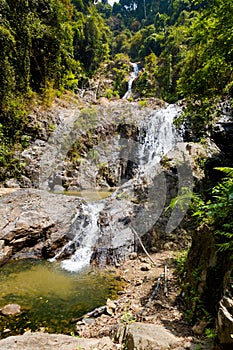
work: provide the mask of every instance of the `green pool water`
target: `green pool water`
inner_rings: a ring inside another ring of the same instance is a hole
[[[117,298],[117,291],[123,288],[122,282],[113,272],[96,270],[87,270],[77,273],[70,273],[60,268],[59,264],[45,261],[17,261],[6,264],[0,268],[0,308],[9,303],[16,303],[21,305],[22,312],[20,315],[12,317],[0,316],[0,334],[1,338],[11,335],[21,334],[28,330],[36,331],[42,328],[47,332],[71,334],[75,328],[71,320],[77,318],[97,307],[105,304],[107,298]]]
[[[52,192],[52,193],[63,194],[69,196],[77,196],[82,198],[88,202],[97,201],[104,199],[108,197],[112,194],[114,190],[113,189],[111,190],[105,190],[107,191],[101,190],[91,190],[73,191],[56,192]]]

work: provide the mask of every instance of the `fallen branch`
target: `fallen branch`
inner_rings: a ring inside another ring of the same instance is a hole
[[[83,319],[83,318],[87,318],[92,317],[96,318],[100,316],[105,313],[106,313],[107,309],[107,306],[105,305],[98,308],[95,308],[93,311],[89,312],[84,315],[81,316],[77,318],[74,318],[70,321],[73,323],[77,322]]]
[[[160,274],[157,281],[156,285],[145,307],[148,308],[149,308],[152,301],[157,293],[158,293],[160,285],[161,279],[163,276],[163,274]]]
[[[145,247],[142,242],[141,238],[140,237],[136,231],[132,226],[131,224],[131,228],[133,232],[136,236],[143,250],[152,263],[153,265],[157,265],[156,264],[147,251]]]

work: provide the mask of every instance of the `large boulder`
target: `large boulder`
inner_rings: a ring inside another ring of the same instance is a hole
[[[3,264],[9,257],[20,258],[52,257],[60,247],[73,238],[75,231],[84,220],[89,220],[84,213],[84,208],[85,204],[83,200],[77,197],[70,197],[62,195],[56,195],[43,191],[31,189],[21,189],[5,197],[0,200],[0,239],[1,243],[0,256],[0,260]]]
[[[0,340],[0,350],[39,350],[43,349],[48,350],[52,350],[56,349],[63,350],[72,350],[76,349],[85,350],[112,350],[116,349],[116,348],[109,337],[105,337],[100,339],[94,339],[76,338],[71,336],[58,334],[51,334],[43,333],[37,332],[39,333],[27,333],[23,335],[19,336],[12,336],[5,339]]]
[[[162,326],[153,324],[149,324],[137,322],[129,324],[126,329],[125,337],[126,345],[128,350],[155,350],[157,349],[162,350],[166,350],[171,348],[172,346],[179,345],[181,339],[180,339],[174,335],[168,330]]]

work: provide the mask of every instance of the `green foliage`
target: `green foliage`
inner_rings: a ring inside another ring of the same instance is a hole
[[[185,271],[185,265],[187,258],[189,250],[190,249],[186,249],[182,251],[181,251],[176,254],[175,259],[177,273],[180,279],[180,283],[181,282]]]
[[[58,92],[67,89],[75,92],[81,87],[87,76],[91,76],[103,61],[109,58],[111,33],[103,18],[97,11],[92,1],[73,1],[74,5],[68,0],[47,0],[25,1],[1,0],[0,5],[0,121],[2,127],[1,136],[1,165],[10,164],[9,159],[15,147],[24,147],[27,143],[24,137],[27,124],[27,107],[31,102],[32,93],[39,95],[40,101],[46,106],[51,106]],[[3,170],[4,176],[8,175],[9,171]]]
[[[216,337],[216,330],[211,328],[206,328],[204,333],[206,337],[206,338],[211,339],[215,339]]]
[[[213,228],[216,241],[219,251],[224,251],[229,253],[232,260],[233,256],[232,254],[233,250],[233,168],[215,168],[222,172],[227,175],[227,176],[216,185],[212,190],[212,198],[205,203],[200,203],[197,210],[195,211],[194,216],[198,217],[200,223],[204,223],[208,225]]]
[[[11,0],[1,0],[0,6],[0,122],[3,127],[4,136],[14,143],[20,142],[20,137],[25,134],[24,129],[26,123],[25,106],[32,93],[40,94],[45,105],[50,106],[58,92],[68,89],[74,92],[84,87],[89,77],[92,77],[103,62],[112,62],[110,77],[114,79],[114,84],[106,91],[105,96],[109,98],[123,96],[127,88],[127,77],[130,72],[130,61],[140,61],[142,67],[134,86],[139,97],[157,97],[172,103],[184,97],[188,104],[183,119],[189,119],[194,137],[201,138],[208,131],[216,117],[214,107],[217,101],[227,94],[232,96],[233,88],[233,38],[232,34],[233,20],[233,1],[217,0],[206,1],[178,0],[165,1],[145,0],[121,0],[112,7],[106,1],[60,0],[15,1]]]

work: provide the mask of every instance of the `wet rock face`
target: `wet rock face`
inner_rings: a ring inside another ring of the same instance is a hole
[[[82,200],[78,198],[72,198],[61,195],[53,195],[46,192],[32,189],[25,190],[21,189],[3,198],[0,202],[0,239],[1,243],[0,256],[0,261],[4,262],[11,257],[16,258],[30,258],[43,257],[48,258],[54,255],[58,248],[63,246],[70,238],[73,229],[72,222],[82,214]]]

